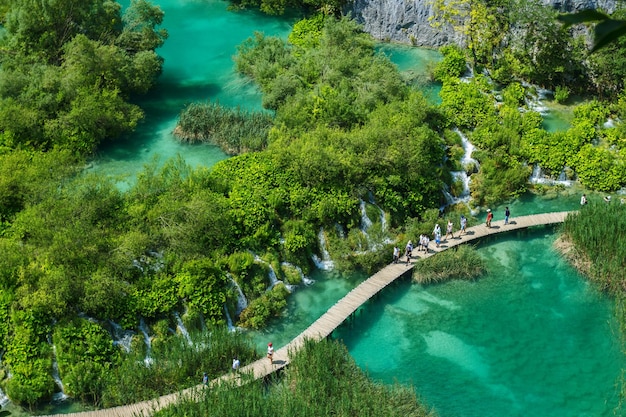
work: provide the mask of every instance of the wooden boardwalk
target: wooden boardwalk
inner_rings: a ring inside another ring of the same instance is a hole
[[[413,269],[414,263],[447,249],[491,235],[536,226],[562,223],[569,212],[556,212],[512,218],[507,226],[503,221],[493,222],[490,229],[484,223],[467,229],[467,233],[461,237],[455,231],[455,238],[442,242],[438,249],[432,241],[429,253],[419,252],[417,256],[413,256],[411,264],[404,263],[391,264],[370,277],[348,293],[298,336],[285,346],[275,351],[273,364],[266,358],[260,359],[240,369],[240,373],[246,377],[234,374],[228,374],[211,381],[211,386],[224,383],[237,385],[251,378],[257,379],[263,378],[288,365],[290,354],[301,348],[306,339],[319,340],[327,337],[360,307],[384,288],[404,274]],[[156,399],[119,407],[70,414],[74,417],[103,417],[107,416],[118,417],[147,416],[164,407],[185,398],[197,398],[197,394],[207,387],[200,385],[179,392],[163,396]],[[68,414],[60,414],[55,416],[68,416]],[[443,232],[446,225],[441,223]]]

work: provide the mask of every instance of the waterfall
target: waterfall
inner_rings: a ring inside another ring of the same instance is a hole
[[[318,235],[319,246],[322,253],[322,258],[320,259],[317,255],[313,255],[313,261],[317,268],[324,270],[330,270],[334,268],[334,264],[330,257],[326,244],[325,236],[323,228],[320,228]]]
[[[52,348],[53,353],[52,372],[52,377],[55,383],[59,390],[59,392],[55,393],[52,398],[53,402],[60,402],[64,401],[69,397],[65,393],[63,384],[60,375],[58,365],[56,350],[56,347],[53,343]]]
[[[459,203],[468,203],[471,198],[470,191],[470,187],[471,173],[475,172],[479,167],[479,163],[476,159],[472,158],[472,154],[475,149],[474,145],[467,138],[459,129],[455,128],[454,132],[458,134],[461,139],[464,153],[460,161],[463,169],[460,171],[455,171],[451,172],[454,183],[458,183],[462,184],[462,189],[458,196],[453,196],[446,188],[443,191],[447,205],[451,205]],[[440,208],[442,209],[446,207],[445,206]]]
[[[131,346],[132,338],[135,333],[130,330],[125,330],[118,324],[110,320],[108,321],[111,326],[111,333],[113,340],[114,346],[121,346],[127,353],[131,351]]]
[[[271,264],[265,261],[257,255],[255,255],[255,261],[260,263],[267,264],[269,269],[268,276],[270,284],[267,290],[271,290],[273,287],[279,283],[283,283],[288,291],[292,292],[294,290],[294,286],[285,283],[281,280],[278,279],[274,269]]]
[[[248,306],[248,302],[241,288],[237,282],[234,279],[231,274],[228,273],[227,275],[231,281],[232,284],[236,289],[238,293],[237,306],[236,315],[238,315]]]
[[[146,346],[146,356],[144,360],[145,365],[148,367],[153,364],[153,360],[151,356],[151,339],[149,335],[147,326],[143,318],[140,319],[139,329],[142,334],[144,338],[144,342]]]
[[[282,265],[284,265],[293,268],[297,270],[300,276],[302,283],[306,286],[312,285],[316,281],[305,276],[302,270],[299,266],[291,264],[292,263],[287,262],[283,262]]]
[[[603,125],[604,128],[609,129],[615,127],[614,119],[613,119],[609,117],[605,123]]]
[[[189,334],[180,316],[177,312],[174,312],[173,315],[175,319],[177,324],[176,328],[183,336],[187,341],[189,345],[193,345],[193,343]]]
[[[463,133],[457,128],[453,129],[460,137],[462,142],[462,146],[464,150],[464,154],[461,160],[461,163],[465,171],[472,165],[475,167],[473,171],[477,170],[479,167],[478,161],[471,156],[475,148],[475,147]]]
[[[523,82],[522,85],[527,91],[532,91],[533,89],[537,92],[534,94],[528,93],[528,96],[526,98],[526,104],[529,109],[537,112],[544,116],[549,113],[549,108],[543,104],[543,100],[546,100],[549,96],[554,95],[552,91],[533,86],[527,83]],[[524,109],[519,109],[522,111]]]
[[[1,388],[0,391],[0,409],[5,407],[10,401],[10,400],[2,390]]]
[[[227,325],[228,330],[229,332],[233,332],[236,330],[233,324],[233,322],[227,307],[226,304],[224,304],[223,309],[224,309]]]
[[[529,182],[533,184],[540,184],[549,185],[554,186],[552,185],[560,184],[566,186],[572,186],[572,181],[568,180],[566,175],[565,168],[561,171],[557,179],[553,179],[543,173],[543,171],[539,164],[535,164],[530,178],[529,177]]]
[[[361,226],[360,228],[363,233],[367,236],[367,230],[371,227],[373,223],[372,222],[369,218],[366,211],[366,205],[365,201],[361,199],[360,202],[361,222]]]

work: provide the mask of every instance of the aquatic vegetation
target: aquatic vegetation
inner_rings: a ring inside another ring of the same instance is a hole
[[[448,250],[416,263],[413,270],[413,281],[422,284],[428,284],[442,282],[451,279],[464,279],[471,280],[475,279],[484,273],[487,268],[486,262],[471,245],[460,245],[454,249]]]

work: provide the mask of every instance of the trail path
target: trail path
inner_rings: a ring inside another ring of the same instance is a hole
[[[450,248],[491,235],[536,226],[562,223],[569,212],[554,212],[524,216],[511,219],[507,226],[501,221],[493,222],[490,229],[484,223],[467,229],[467,233],[459,238],[457,229],[454,239],[444,240],[437,249],[432,241],[429,253],[419,252],[417,256],[413,256],[410,263],[403,262],[388,265],[353,289],[328,310],[317,320],[285,346],[275,351],[273,364],[266,357],[240,368],[240,374],[245,374],[257,379],[265,377],[289,364],[289,354],[301,348],[306,339],[320,340],[328,336],[362,305],[388,285],[412,269],[415,263]],[[120,417],[147,416],[164,407],[185,398],[194,398],[206,386],[200,385],[175,393],[162,396],[157,399],[107,409],[69,414],[58,414],[54,417]],[[209,386],[225,383],[237,385],[246,379],[234,374],[227,374],[210,382]],[[445,230],[444,223],[441,230]]]

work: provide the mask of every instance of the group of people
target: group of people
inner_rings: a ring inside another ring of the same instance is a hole
[[[417,252],[423,251],[428,253],[429,249],[430,239],[429,235],[425,234],[421,234],[417,246]],[[442,241],[442,231],[441,226],[437,223],[434,228],[432,234],[436,247],[439,248]],[[460,217],[460,228],[458,236],[458,239],[462,239],[462,235],[467,234],[467,218],[463,213]],[[444,241],[450,238],[454,239],[454,223],[448,219],[446,227],[446,233],[443,239]],[[406,263],[409,264],[412,256],[412,252],[414,248],[413,243],[410,239],[405,248],[404,255],[406,258]],[[494,216],[492,210],[487,208],[486,226],[490,229]],[[397,263],[400,262],[400,256],[401,256],[399,247],[396,245],[393,250],[393,263]],[[508,226],[510,217],[510,210],[507,205],[504,212],[504,224]]]

